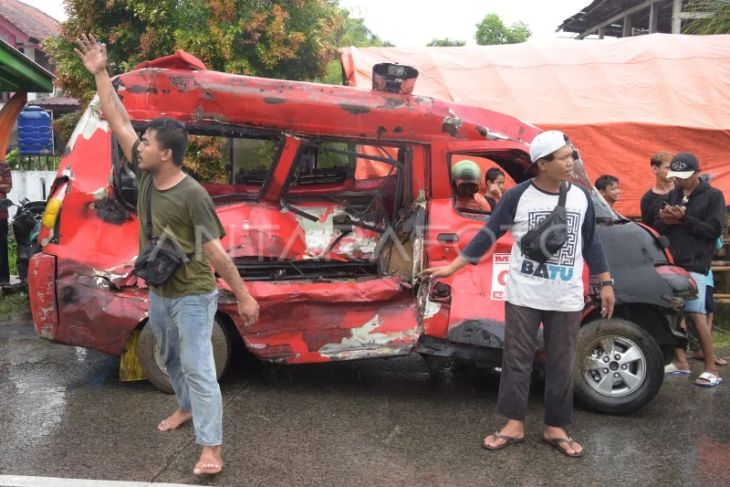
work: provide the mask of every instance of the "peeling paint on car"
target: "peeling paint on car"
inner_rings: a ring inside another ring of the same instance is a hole
[[[415,330],[394,332],[396,333],[379,333],[375,331],[380,325],[379,316],[376,314],[373,318],[359,327],[351,329],[351,336],[342,339],[339,343],[329,343],[319,349],[320,354],[330,359],[337,360],[360,358],[368,358],[397,355],[409,351],[413,348],[412,341],[420,334]],[[407,345],[398,344],[402,341],[407,341]]]
[[[449,116],[444,117],[442,125],[442,131],[449,134],[453,137],[457,137],[460,129],[463,123],[461,119],[454,113],[452,109],[449,109]]]
[[[109,189],[106,187],[102,187],[92,192],[92,197],[97,201],[104,200],[108,198],[109,196]]]
[[[79,136],[81,136],[87,140],[98,130],[102,130],[108,133],[110,129],[108,123],[100,119],[100,102],[97,94],[95,95],[70,137],[67,146],[68,150],[72,151]]]
[[[306,256],[311,257],[322,257],[329,249],[329,253],[361,259],[367,259],[371,258],[379,239],[379,235],[375,232],[356,227],[343,238],[335,243],[335,239],[344,232],[335,228],[334,221],[337,215],[346,214],[341,210],[331,207],[327,208],[306,207],[306,213],[317,217],[318,221],[314,222],[300,215],[295,215],[298,222],[303,231],[306,244]],[[334,243],[334,247],[330,248]]]
[[[429,319],[433,317],[438,314],[441,309],[442,304],[440,303],[429,300],[427,300],[425,308],[423,315],[423,319]]]
[[[341,108],[348,112],[356,115],[361,114],[367,113],[371,110],[367,107],[362,105],[358,105],[346,103],[340,104]]]

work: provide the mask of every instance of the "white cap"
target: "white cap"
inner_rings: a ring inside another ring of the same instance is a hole
[[[530,145],[530,155],[532,163],[533,163],[540,159],[553,153],[559,149],[569,144],[567,137],[562,131],[550,130],[538,134],[532,141]]]

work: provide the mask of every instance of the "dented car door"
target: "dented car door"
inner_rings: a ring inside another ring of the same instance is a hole
[[[337,140],[297,139],[296,146],[285,145],[278,163],[264,189],[260,204],[276,209],[266,221],[251,222],[241,237],[268,243],[252,245],[258,252],[240,252],[246,245],[236,244],[230,254],[262,307],[260,320],[250,328],[239,327],[248,350],[262,359],[291,363],[305,363],[400,355],[412,352],[420,333],[418,310],[412,288],[414,272],[412,244],[401,234],[405,220],[416,218],[402,207],[410,202],[404,195],[408,147],[384,147]],[[359,170],[365,164],[382,164],[381,172]],[[223,311],[233,311],[233,300],[223,297],[221,304]]]

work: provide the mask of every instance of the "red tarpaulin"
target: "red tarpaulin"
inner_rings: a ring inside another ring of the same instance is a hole
[[[646,36],[601,40],[561,40],[500,46],[399,48],[345,48],[340,54],[349,85],[370,88],[372,66],[380,62],[397,62],[415,67],[421,72],[413,94],[450,100],[506,113],[546,129],[554,128],[566,131],[580,150],[592,180],[602,174],[612,174],[620,179],[622,199],[617,206],[618,211],[629,216],[639,216],[639,199],[654,181],[649,162],[650,155],[663,149],[670,152],[691,151],[699,157],[703,171],[713,174],[712,184],[722,190],[730,202],[730,35],[696,36],[655,34]]]

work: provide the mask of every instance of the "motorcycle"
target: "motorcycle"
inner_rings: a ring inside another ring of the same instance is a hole
[[[12,221],[12,227],[17,247],[17,256],[16,263],[19,279],[23,282],[27,281],[28,264],[31,257],[40,250],[40,246],[37,241],[37,239],[40,229],[41,219],[46,206],[46,201],[29,201],[26,197],[18,205],[8,199],[0,200],[0,206],[7,208],[13,206],[18,209]]]

